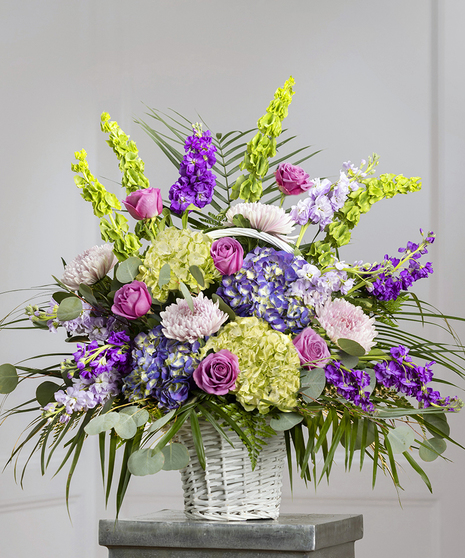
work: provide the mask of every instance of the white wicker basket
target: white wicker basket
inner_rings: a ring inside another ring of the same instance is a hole
[[[200,421],[201,433],[205,449],[206,469],[202,469],[198,460],[190,427],[187,423],[178,433],[179,440],[187,447],[190,457],[190,462],[181,472],[184,494],[185,512],[186,516],[212,520],[276,519],[279,515],[281,497],[283,469],[286,453],[283,433],[266,439],[267,443],[261,452],[256,466],[253,472],[247,449],[235,432],[228,431],[227,435],[235,446],[234,448],[206,421]]]

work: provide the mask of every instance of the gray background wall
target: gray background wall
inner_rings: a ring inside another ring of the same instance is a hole
[[[418,237],[418,228],[433,229],[439,237],[432,251],[436,272],[418,291],[446,312],[465,315],[463,293],[464,115],[463,28],[465,5],[461,0],[329,0],[167,1],[157,0],[1,1],[0,6],[0,109],[1,175],[0,228],[0,291],[45,284],[61,272],[61,257],[68,260],[99,241],[97,221],[75,187],[70,167],[75,150],[86,148],[94,175],[119,180],[118,166],[99,129],[99,115],[105,109],[137,143],[152,185],[166,192],[178,173],[132,120],[144,116],[145,104],[161,109],[173,108],[195,121],[199,112],[214,132],[251,128],[264,111],[276,88],[292,74],[296,81],[296,92],[286,124],[302,143],[324,150],[304,166],[311,176],[336,175],[343,160],[358,162],[374,151],[381,155],[379,171],[423,176],[422,192],[379,203],[362,221],[343,257],[373,261]],[[329,487],[323,484],[317,490],[286,486],[282,512],[365,513],[366,535],[357,547],[357,557],[418,556],[429,558],[461,553],[464,454],[450,447],[451,464],[435,462],[428,467],[435,491],[432,496],[408,469],[403,475],[402,507],[387,478],[372,493],[370,472],[345,474],[339,461]],[[95,447],[89,443],[72,488],[70,525],[64,504],[64,474],[41,478],[38,461],[32,460],[23,491],[14,482],[11,467],[0,476],[0,556],[43,558],[59,551],[70,557],[105,557],[96,540],[98,517],[112,517],[113,509],[104,510]],[[162,473],[151,479],[136,479],[131,485],[123,516],[133,516],[163,508],[182,508],[182,496],[178,474]],[[14,362],[41,352],[62,351],[62,336],[16,331],[1,333],[0,362]],[[27,418],[23,417],[3,425],[0,431],[0,463],[4,463]],[[1,316],[25,299],[25,292],[0,296]],[[463,415],[451,419],[458,441],[465,444]],[[7,403],[19,401],[14,393]]]

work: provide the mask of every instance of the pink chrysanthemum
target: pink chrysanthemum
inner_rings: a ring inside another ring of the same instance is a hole
[[[257,202],[252,203],[240,203],[230,208],[226,213],[227,225],[233,225],[233,217],[239,213],[249,220],[252,227],[258,230],[272,234],[284,240],[289,240],[288,235],[292,233],[295,224],[293,220],[286,214],[284,209],[277,206],[264,204]]]
[[[333,342],[337,344],[338,340],[343,338],[352,340],[359,343],[368,353],[375,344],[374,339],[377,334],[373,324],[376,319],[367,316],[360,307],[355,306],[343,299],[338,298],[334,300],[330,300],[325,304],[317,309],[317,317],[319,322],[326,332],[328,336]]]
[[[62,282],[72,290],[78,290],[80,284],[91,285],[103,278],[117,263],[117,259],[113,253],[111,245],[107,245],[96,246],[92,247],[76,257],[73,261],[66,265],[62,279]]]
[[[228,315],[219,309],[218,302],[215,303],[201,293],[195,298],[193,298],[194,311],[193,313],[185,299],[177,299],[176,303],[169,305],[160,315],[162,319],[161,323],[165,337],[183,342],[187,341],[191,343],[195,342],[197,339],[209,336],[218,331],[223,323],[227,320]]]

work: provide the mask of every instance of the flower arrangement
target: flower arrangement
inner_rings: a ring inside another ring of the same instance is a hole
[[[99,219],[103,245],[90,248],[66,265],[61,280],[55,279],[48,305],[28,305],[25,317],[2,320],[2,329],[27,319],[40,330],[63,331],[76,348],[61,362],[41,368],[7,364],[0,365],[0,393],[8,394],[29,378],[46,377],[37,390],[37,405],[30,407],[30,400],[4,413],[4,417],[27,411],[37,413],[26,436],[12,452],[11,460],[34,438],[38,439],[31,452],[41,451],[43,463],[64,442],[67,450],[60,468],[70,463],[70,480],[87,437],[98,436],[107,498],[110,493],[117,449],[123,452],[116,499],[119,512],[131,475],[153,474],[162,469],[181,469],[187,465],[190,455],[175,436],[183,425],[190,423],[200,464],[205,465],[199,419],[208,421],[228,440],[227,431],[234,430],[248,449],[253,466],[268,436],[284,430],[291,474],[293,453],[302,478],[317,481],[330,472],[337,447],[344,447],[346,469],[350,469],[357,451],[361,467],[367,455],[372,463],[374,484],[378,469],[388,474],[400,488],[396,458],[400,453],[431,489],[430,483],[415,454],[427,462],[443,455],[450,436],[446,415],[459,410],[463,403],[456,397],[443,397],[434,387],[433,367],[444,367],[464,378],[462,347],[453,336],[451,344],[427,340],[400,327],[403,320],[440,325],[446,317],[412,293],[411,284],[432,274],[432,264],[423,260],[435,235],[422,233],[418,243],[409,242],[394,256],[385,256],[380,263],[346,263],[338,256],[362,216],[379,200],[420,190],[420,179],[391,174],[375,175],[378,158],[375,154],[358,167],[347,161],[336,180],[313,178],[300,166],[313,156],[306,147],[281,155],[289,139],[278,141],[292,99],[294,82],[291,77],[275,94],[264,116],[257,121],[258,132],[246,142],[251,131],[213,135],[178,115],[168,117],[152,109],[150,116],[166,129],[161,133],[144,122],[138,122],[180,172],[165,202],[159,189],[150,187],[136,145],[105,112],[100,125],[118,159],[126,196],[122,201],[104,187],[90,171],[84,150],[75,153],[75,182]],[[288,211],[282,207],[288,195],[298,200]],[[311,227],[313,241],[304,243],[305,233]]]

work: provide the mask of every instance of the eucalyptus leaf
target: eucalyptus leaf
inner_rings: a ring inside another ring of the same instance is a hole
[[[95,307],[98,306],[98,302],[94,295],[92,290],[89,286],[84,284],[80,284],[79,288],[79,292],[84,299],[91,305]]]
[[[131,406],[129,407],[125,407],[119,412],[127,415],[131,417],[135,423],[137,427],[144,425],[148,421],[150,417],[148,411],[145,409],[141,409],[136,406]]]
[[[436,459],[445,451],[447,447],[447,443],[444,439],[434,437],[424,441],[420,447],[419,452],[419,456],[423,461],[428,462],[434,461]]]
[[[72,293],[65,291],[56,291],[58,292],[53,293],[52,297],[54,301],[58,304],[59,304],[66,298],[72,297],[76,296]]]
[[[340,349],[349,355],[354,356],[361,357],[359,356],[364,356],[366,352],[364,348],[357,342],[350,339],[343,338],[339,338],[336,343]]]
[[[409,449],[411,445],[414,441],[414,434],[413,430],[409,427],[405,425],[401,425],[390,431],[387,436],[391,445],[392,451],[395,454],[399,454],[403,453]]]
[[[195,265],[190,265],[189,270],[192,275],[199,285],[203,288],[205,287],[205,283],[204,276],[202,271],[199,267]]]
[[[158,280],[158,287],[162,287],[170,282],[171,274],[171,269],[170,264],[166,263],[161,267]]]
[[[192,297],[186,285],[181,281],[179,285],[181,292],[187,303],[191,311],[194,312],[194,306]]]
[[[301,378],[301,393],[312,399],[316,399],[320,396],[323,391],[325,387],[326,383],[325,371],[321,368],[316,368],[306,371]]]
[[[145,449],[141,449],[136,451],[131,454],[128,460],[128,468],[131,474],[138,476],[144,476],[154,474],[158,472],[162,469],[164,462],[164,456],[161,450],[147,448]]]
[[[137,427],[136,423],[131,416],[123,412],[118,413],[119,418],[118,422],[114,426],[116,433],[123,439],[130,439],[134,437],[137,431]]]
[[[59,390],[61,386],[53,382],[49,381],[45,381],[38,386],[36,390],[36,399],[41,406],[41,407],[45,407],[49,403],[53,401],[55,392]]]
[[[376,385],[376,374],[374,370],[372,369],[366,369],[364,372],[370,376],[370,382],[369,386],[365,387],[363,391],[368,391],[371,395]]]
[[[74,296],[72,297],[68,297],[62,300],[57,310],[57,319],[62,322],[70,321],[78,317],[81,313],[83,308],[81,300]]]
[[[120,263],[116,271],[116,277],[118,281],[124,284],[132,282],[136,278],[139,273],[139,266],[143,263],[138,257],[132,256]]]
[[[357,366],[359,360],[358,356],[353,355],[349,354],[344,351],[341,350],[340,353],[339,359],[346,368],[353,369]]]
[[[96,435],[101,433],[112,429],[119,421],[120,417],[118,413],[114,412],[108,412],[110,413],[101,414],[93,419],[86,425],[85,430],[86,434],[91,435]]]
[[[13,365],[9,364],[4,364],[0,366],[0,394],[7,394],[13,392],[17,385],[19,380],[18,375],[16,369]]]
[[[154,432],[156,432],[161,429],[164,425],[168,423],[174,415],[177,409],[173,409],[170,411],[165,415],[153,423],[148,430],[149,433]]]
[[[163,470],[169,471],[170,470],[178,470],[186,467],[189,462],[189,453],[187,449],[183,444],[177,443],[170,443],[163,448],[162,452],[164,456],[164,461]]]
[[[367,425],[367,430],[365,443],[365,447],[370,446],[375,440],[375,430],[373,422],[364,418],[358,421],[357,430],[354,447],[354,450],[360,450],[362,445],[363,432],[365,427],[365,422]],[[344,437],[341,440],[341,445],[346,448]],[[354,428],[353,424],[351,428]]]
[[[292,428],[296,425],[303,421],[303,416],[297,413],[292,412],[288,413],[282,412],[277,417],[273,417],[270,422],[270,426],[276,431],[284,431],[288,430]]]

